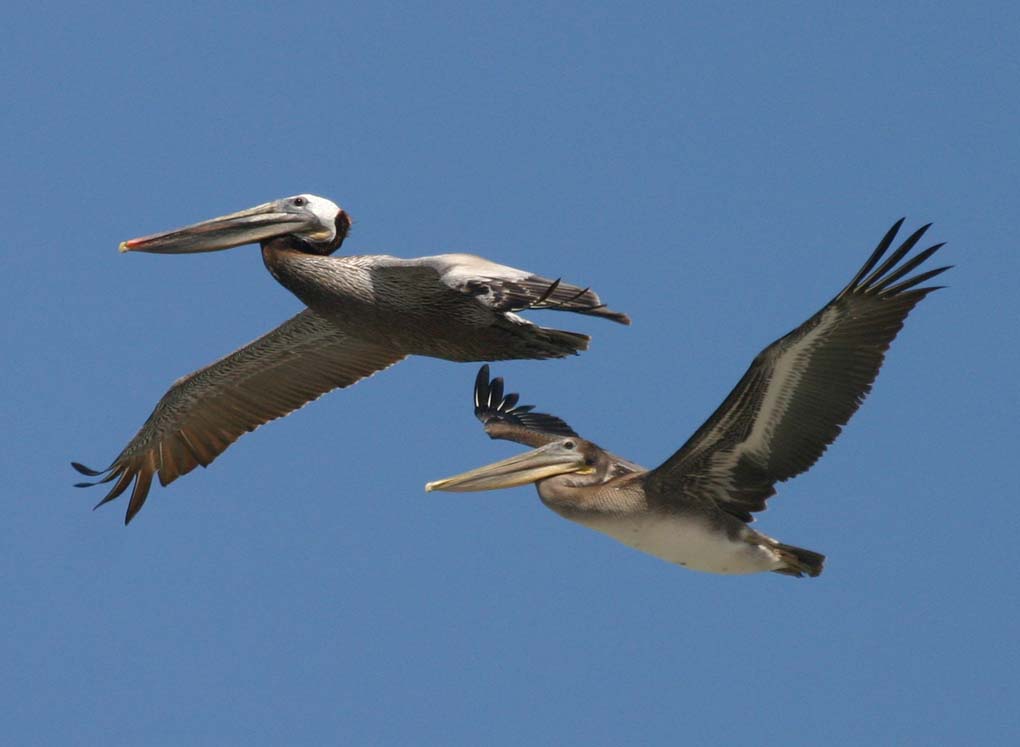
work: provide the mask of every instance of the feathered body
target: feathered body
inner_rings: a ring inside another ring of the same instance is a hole
[[[489,261],[471,254],[446,254],[407,260],[386,255],[324,256],[313,255],[269,244],[262,249],[265,263],[272,275],[311,309],[361,338],[412,354],[458,361],[486,361],[508,359],[538,359],[564,357],[587,349],[589,341],[587,335],[536,326],[513,312],[536,306],[579,312],[625,322],[626,316],[602,308],[597,297],[588,290],[559,282],[548,297],[538,302],[555,281]]]

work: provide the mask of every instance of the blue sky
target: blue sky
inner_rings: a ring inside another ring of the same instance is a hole
[[[1017,203],[1020,192],[1020,65],[1015,4],[736,5],[343,4],[26,6],[7,14],[2,77],[3,329],[5,518],[0,543],[4,732],[15,744],[554,744],[575,743],[992,744],[1017,740],[1016,466],[1018,395]],[[635,319],[631,328],[546,311],[533,319],[594,335],[591,351],[570,361],[496,363],[512,389],[608,448],[651,467],[670,455],[718,404],[760,348],[810,315],[846,282],[894,219],[936,223],[929,234],[955,268],[908,320],[867,403],[818,466],[782,488],[755,526],[783,540],[828,554],[820,579],[699,575],[642,555],[554,516],[528,487],[490,494],[424,494],[423,483],[509,455],[517,446],[488,441],[470,413],[474,365],[415,358],[242,439],[213,465],[152,494],[144,511],[125,529],[122,502],[91,512],[101,494],[72,489],[71,458],[102,467],[122,448],[172,381],[278,325],[301,307],[264,269],[255,248],[184,257],[117,255],[117,242],[299,192],[321,193],[345,205],[357,223],[344,251],[412,256],[460,250],[588,286]]]

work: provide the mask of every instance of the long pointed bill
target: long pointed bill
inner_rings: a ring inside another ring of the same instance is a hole
[[[121,252],[136,251],[171,254],[215,251],[258,242],[264,239],[296,232],[314,225],[309,216],[283,210],[278,202],[264,204],[232,214],[205,221],[183,228],[124,241],[118,246]]]
[[[424,489],[428,492],[439,490],[453,492],[483,491],[523,485],[560,474],[590,472],[592,468],[585,464],[584,457],[575,450],[567,450],[558,443],[553,443],[525,453],[451,477],[427,483]]]

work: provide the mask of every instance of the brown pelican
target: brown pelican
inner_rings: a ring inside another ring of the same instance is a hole
[[[584,440],[560,418],[517,405],[518,394],[504,395],[502,379],[489,380],[488,366],[482,366],[475,384],[475,412],[491,438],[513,440],[536,448],[529,452],[446,479],[428,483],[425,490],[467,491],[486,490],[535,483],[542,502],[561,516],[604,533],[636,549],[692,569],[729,574],[769,571],[795,576],[821,574],[824,555],[775,540],[749,527],[753,512],[764,510],[778,483],[808,470],[837,436],[869,392],[889,346],[914,305],[939,286],[915,287],[950,268],[942,267],[906,277],[943,245],[934,245],[899,265],[929,227],[921,227],[876,268],[901,226],[902,219],[890,229],[863,267],[837,296],[803,324],[764,349],[722,404],[671,458],[650,471]]]
[[[205,467],[244,433],[289,413],[333,389],[352,384],[413,354],[459,361],[560,358],[587,349],[589,336],[537,326],[513,313],[528,309],[554,309],[592,315],[629,325],[629,317],[606,308],[593,291],[465,254],[445,254],[406,260],[387,255],[330,257],[342,244],[352,223],[347,213],[331,200],[303,193],[186,227],[123,242],[119,250],[172,254],[214,251],[260,242],[263,261],[270,273],[308,307],[269,333],[212,364],[175,381],[135,436],[106,470],[93,470],[78,463],[71,463],[81,473],[102,479],[79,487],[117,481],[98,506],[115,499],[134,483],[124,522],[128,523],[144,504],[154,474],[164,486],[200,465]]]

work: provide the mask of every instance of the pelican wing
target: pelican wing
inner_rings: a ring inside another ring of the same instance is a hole
[[[509,440],[535,447],[549,443],[560,438],[578,435],[569,425],[557,416],[533,411],[534,405],[518,405],[519,395],[515,393],[504,394],[504,384],[502,376],[489,380],[489,365],[482,365],[476,378],[474,393],[474,412],[491,438]]]
[[[439,272],[442,282],[453,289],[474,297],[480,302],[496,311],[509,312],[531,309],[546,309],[567,311],[601,317],[622,324],[630,324],[630,318],[625,314],[608,309],[590,288],[584,288],[557,280],[552,280],[468,254],[447,254],[423,258],[419,261],[427,262]]]
[[[941,267],[906,277],[943,245],[937,244],[903,261],[928,228],[923,225],[880,264],[903,222],[902,218],[890,229],[855,277],[835,298],[802,325],[764,349],[726,399],[678,452],[646,476],[646,490],[665,501],[705,496],[743,521],[751,521],[751,512],[763,510],[767,499],[776,493],[773,485],[808,470],[831,444],[870,391],[888,348],[914,306],[939,286],[915,287],[950,268]]]
[[[265,423],[290,413],[334,388],[346,387],[401,360],[405,354],[347,335],[333,323],[313,311],[305,310],[265,335],[212,364],[177,380],[162,398],[142,428],[108,468],[97,472],[77,463],[71,463],[79,472],[103,479],[92,483],[79,483],[80,487],[116,481],[99,506],[118,497],[134,482],[125,521],[129,522],[144,504],[154,475],[165,486],[200,465],[206,467],[239,437]]]

